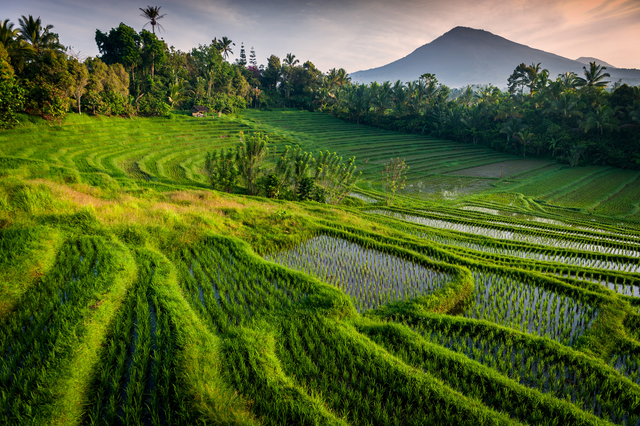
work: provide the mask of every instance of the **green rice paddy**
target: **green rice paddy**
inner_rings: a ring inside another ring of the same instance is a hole
[[[523,159],[463,144],[349,124],[318,112],[246,110],[240,117],[127,119],[71,116],[60,126],[30,124],[0,134],[0,425],[183,425],[187,424],[344,425],[465,424],[474,425],[640,425],[640,180],[638,172],[598,166],[573,168],[547,160]],[[235,145],[240,132],[266,132],[270,142],[267,170],[289,144],[314,153],[325,149],[347,158],[354,156],[363,176],[343,207],[213,192],[203,171],[206,152]],[[387,207],[381,184],[382,166],[392,157],[405,158],[409,167],[406,189]]]

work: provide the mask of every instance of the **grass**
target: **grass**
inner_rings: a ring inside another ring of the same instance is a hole
[[[113,119],[72,115],[59,127],[32,120],[0,136],[0,424],[87,424],[351,424],[606,424],[637,425],[640,414],[638,375],[640,307],[640,223],[633,219],[638,209],[638,173],[601,167],[571,168],[536,160],[520,159],[468,145],[348,124],[323,114],[289,111],[248,111],[238,118]],[[235,145],[238,131],[265,131],[273,143],[270,162],[289,144],[312,150],[329,149],[344,157],[356,156],[363,178],[345,206],[338,207],[221,193],[210,190],[201,170],[206,152]],[[396,207],[385,206],[379,178],[382,165],[392,156],[405,157],[410,165],[407,188],[397,196]],[[503,178],[494,175],[503,166]]]

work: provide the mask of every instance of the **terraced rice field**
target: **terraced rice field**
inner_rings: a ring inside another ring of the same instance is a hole
[[[560,206],[584,209],[608,215],[637,215],[639,207],[640,180],[637,172],[620,170],[599,166],[572,168],[543,160],[520,158],[465,144],[458,144],[417,135],[409,135],[343,122],[330,116],[299,111],[264,111],[248,110],[244,116],[249,122],[267,130],[278,130],[304,149],[315,152],[322,148],[334,151],[346,158],[355,156],[369,189],[380,189],[379,183],[382,165],[392,157],[404,158],[409,166],[405,193],[415,197],[439,195],[441,199],[456,199],[466,195],[496,188],[501,191],[516,192]],[[503,178],[510,181],[497,183],[501,173]]]
[[[0,132],[0,425],[183,425],[187,424],[344,425],[444,424],[493,425],[640,425],[640,223],[629,219],[637,208],[638,173],[595,166],[577,169],[510,157],[465,145],[351,125],[325,115],[296,111],[248,111],[242,118],[101,119],[73,117],[64,126],[35,126]],[[201,170],[206,152],[235,145],[238,132],[266,131],[273,146],[266,168],[286,146],[298,143],[307,150],[329,149],[345,157],[355,155],[364,174],[360,187],[352,192],[346,208],[213,192]],[[377,180],[383,163],[392,156],[407,157],[410,185],[394,206],[386,206]],[[486,175],[502,163],[510,179]],[[440,195],[427,201],[409,194],[428,194],[434,186]]]
[[[382,165],[392,157],[404,157],[410,168],[407,178],[408,182],[418,181],[429,175],[446,173],[515,158],[497,153],[491,150],[415,135],[410,135],[342,122],[330,116],[299,111],[274,112],[250,110],[245,113],[245,117],[253,123],[266,129],[282,129],[304,149],[314,151],[322,148],[337,152],[345,158],[355,156],[365,179],[378,179],[382,169]]]

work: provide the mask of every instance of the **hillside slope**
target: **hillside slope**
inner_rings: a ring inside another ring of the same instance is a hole
[[[398,133],[369,134],[324,115],[298,111],[258,111],[241,118],[112,119],[70,115],[62,126],[32,125],[0,133],[0,424],[5,425],[387,425],[391,424],[480,425],[637,425],[640,419],[640,226],[632,221],[603,217],[596,222],[572,209],[553,209],[542,200],[499,191],[471,195],[448,202],[425,202],[404,196],[393,206],[386,206],[379,191],[357,189],[346,206],[245,196],[240,186],[234,195],[211,190],[201,167],[206,151],[236,145],[238,132],[266,131],[277,151],[296,142],[348,152],[369,139],[398,141],[405,150],[418,139]],[[543,195],[553,201],[589,185],[597,176],[621,172],[597,167],[576,175],[563,174],[564,184]],[[533,168],[531,178],[514,184],[534,187],[548,175]],[[421,143],[449,144],[424,138]],[[363,182],[375,187],[372,175]]]
[[[549,70],[551,78],[555,78],[558,74],[566,72],[575,72],[582,76],[584,64],[577,60],[573,60],[511,41],[486,31],[463,27],[456,27],[429,43],[418,48],[410,54],[389,64],[374,69],[358,71],[350,74],[354,82],[364,83],[402,80],[404,82],[418,79],[423,73],[434,73],[440,82],[450,87],[460,87],[470,84],[492,84],[499,87],[506,87],[508,78],[519,63],[541,63],[541,67]],[[611,82],[620,79],[631,85],[640,84],[640,70],[617,69],[612,67],[607,69],[611,76]]]

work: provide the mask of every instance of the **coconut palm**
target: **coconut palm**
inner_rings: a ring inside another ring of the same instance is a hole
[[[475,94],[473,89],[471,85],[467,85],[466,89],[456,98],[456,102],[461,105],[468,107],[473,103],[476,98],[475,99]]]
[[[530,85],[531,95],[537,94],[538,93],[542,93],[548,86],[550,82],[549,75],[549,71],[545,69],[541,70],[543,71],[537,70],[536,75]],[[540,63],[537,67],[539,68]]]
[[[386,81],[381,86],[376,83],[371,85],[371,94],[370,103],[374,110],[374,113],[377,117],[378,128],[379,127],[381,118],[385,113],[392,105],[392,98],[391,93],[392,91],[390,82]]]
[[[565,91],[565,85],[560,79],[556,79],[556,81],[551,81],[548,85],[545,93],[547,97],[548,97],[550,101],[557,100]]]
[[[329,71],[326,77],[326,85],[329,90],[336,86],[338,87],[342,87],[346,85],[350,82],[350,78],[347,75],[346,71],[342,68],[338,70],[332,67]]]
[[[157,21],[163,18],[167,14],[160,14],[161,6],[147,6],[146,9],[139,8],[142,12],[141,16],[147,18],[149,21],[145,26],[149,24],[152,26],[152,31],[155,35],[155,29],[157,26],[159,30],[165,30]]]
[[[588,70],[587,70],[586,66],[583,67],[585,78],[579,77],[575,77],[575,86],[580,87],[606,87],[609,82],[607,81],[603,81],[604,78],[610,77],[610,73],[605,73],[606,67],[599,65],[595,62],[590,62],[590,66]]]
[[[294,54],[290,53],[288,53],[283,61],[283,62],[288,68],[292,68],[297,65],[300,61],[297,59],[296,58]]]
[[[369,107],[369,88],[364,84],[356,86],[349,86],[347,97],[348,106],[352,117],[356,119],[356,124],[360,124],[360,119],[363,114],[368,111]]]
[[[473,144],[477,144],[478,136],[481,132],[480,131],[484,125],[485,119],[481,106],[477,105],[467,108],[467,114],[461,118],[461,121],[467,128],[472,137]]]
[[[453,133],[455,139],[457,140],[461,133],[462,129],[462,120],[464,117],[462,107],[454,104],[453,103],[452,107],[444,112],[444,123],[447,129]]]
[[[515,137],[516,134],[525,130],[527,126],[523,126],[521,120],[512,118],[510,120],[504,123],[500,131],[500,133],[507,135],[507,141],[509,141],[511,137]]]
[[[576,73],[572,72],[566,72],[558,75],[558,79],[562,82],[566,90],[574,89],[576,86],[576,81],[577,77]]]
[[[527,82],[526,84],[530,91],[530,96],[533,96],[536,90],[537,86],[536,82],[537,82],[539,74],[547,70],[541,70],[541,63],[532,63],[532,64],[524,68],[527,75]],[[545,76],[548,77],[548,70]]]
[[[186,98],[187,93],[193,92],[189,88],[188,82],[183,78],[180,79],[176,78],[175,83],[169,84],[170,94],[168,99],[170,102],[172,109],[174,106],[174,104],[179,103]]]
[[[556,112],[562,116],[564,121],[568,118],[575,116],[581,117],[582,113],[577,109],[581,106],[579,96],[569,93],[562,93],[558,98],[551,101],[550,106],[545,112]]]
[[[262,134],[245,135],[240,131],[240,144],[236,150],[236,163],[239,172],[245,183],[245,186],[249,195],[256,195],[258,191],[257,180],[260,173],[261,166],[268,153],[268,138]]]
[[[525,146],[529,143],[530,143],[534,136],[535,136],[534,133],[530,132],[530,131],[526,129],[513,134],[515,140],[519,142],[522,146],[522,151],[523,159],[525,156]]]
[[[395,112],[397,117],[401,117],[404,113],[406,104],[409,98],[409,95],[405,85],[398,79],[391,88],[391,93],[394,105]]]
[[[291,85],[291,80],[293,72],[293,68],[300,62],[292,53],[288,53],[283,61],[283,73],[286,77],[285,83],[285,87],[286,97],[289,98]]]
[[[618,108],[613,109],[608,106],[601,105],[596,108],[587,114],[585,121],[579,124],[586,134],[589,130],[594,129],[599,130],[601,135],[606,130],[618,130],[618,121],[614,116]]]
[[[54,25],[48,25],[43,28],[40,16],[35,20],[31,14],[27,17],[23,15],[19,20],[20,29],[20,33],[19,37],[32,47],[36,55],[40,55],[45,50],[49,49],[62,50],[64,47],[59,43],[57,34],[50,32]]]
[[[234,53],[233,52],[231,46],[235,46],[235,42],[234,44],[229,38],[225,36],[220,40],[218,40],[214,38],[213,42],[217,47],[220,53],[226,61],[228,59],[229,55]]]
[[[4,21],[0,22],[0,44],[3,44],[7,51],[9,46],[17,40],[19,36],[19,30],[13,28],[14,24],[9,22],[9,19],[5,19]]]
[[[510,118],[522,118],[518,108],[517,104],[510,98],[505,99],[499,102],[494,120],[502,120]]]
[[[20,32],[18,29],[14,29],[14,24],[10,23],[8,19],[0,22],[0,44],[3,45],[9,56],[13,68],[17,70],[24,59],[30,56],[35,52],[30,45],[19,37]]]

